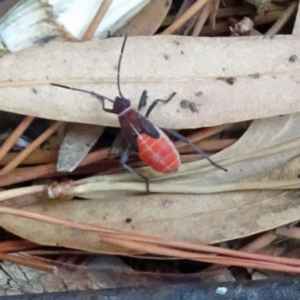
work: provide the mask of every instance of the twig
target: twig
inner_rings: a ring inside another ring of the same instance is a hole
[[[192,36],[198,36],[200,33],[203,27],[209,16],[212,11],[213,6],[212,5],[212,0],[208,1],[202,10],[195,26],[192,33]]]
[[[26,116],[13,132],[11,134],[5,142],[0,149],[0,161],[1,161],[13,146],[18,139],[24,132],[27,129],[34,119],[34,117],[30,116]]]
[[[281,11],[273,11],[265,14],[261,16],[256,16],[253,21],[255,26],[259,26],[270,23],[275,22],[283,15],[283,12]]]
[[[31,180],[43,178],[56,175],[56,165],[54,164],[48,164],[44,165],[41,165],[33,167],[30,167],[18,168],[6,175],[0,176],[0,187],[3,187],[9,185],[23,182]]]
[[[236,139],[219,139],[217,140],[204,140],[196,142],[194,144],[203,151],[207,152],[212,151],[219,151],[224,149],[230,146],[236,142],[238,140]],[[187,145],[183,147],[181,147],[179,152],[182,154],[189,153],[193,153],[197,152]]]
[[[175,17],[175,19],[177,19],[191,7],[195,1],[196,0],[184,0],[182,4]]]
[[[250,243],[240,249],[242,251],[256,253],[260,251],[275,241],[277,238],[278,237],[274,231],[268,231],[260,236]]]
[[[256,253],[258,252],[273,242],[277,239],[277,236],[274,231],[269,231],[256,238],[256,239],[245,246],[239,249],[239,251],[254,253]],[[206,272],[217,270],[224,268],[224,266],[220,265],[214,264],[205,269]]]
[[[54,133],[55,133],[62,124],[64,122],[58,121],[54,123],[43,133],[26,148],[21,152],[20,152],[18,156],[4,167],[0,172],[0,176],[6,175],[16,168],[27,156],[46,140]]]
[[[155,245],[151,245],[144,243],[138,243],[136,242],[119,240],[113,237],[114,238],[101,237],[101,240],[104,242],[123,247],[133,250],[138,251],[145,251],[146,253],[167,256],[176,257],[209,263],[213,263],[227,265],[225,266],[231,265],[243,267],[247,267],[263,269],[276,271],[300,273],[300,268],[298,267],[284,265],[277,263],[272,262],[272,263],[256,260],[258,261],[253,260],[241,259],[228,257],[224,257],[213,255],[207,255],[190,252],[186,253],[188,252],[178,250],[170,249]]]
[[[2,187],[13,184],[22,182],[39,178],[43,178],[51,176],[62,175],[66,173],[60,173],[56,171],[56,164],[44,164],[46,165],[41,165],[33,167],[28,167],[15,169],[10,173],[6,175],[0,177],[0,187]],[[78,167],[82,167],[93,163],[98,162],[106,158],[108,154],[109,150],[107,147],[106,149],[102,149],[89,154],[88,154]]]
[[[276,229],[276,234],[280,236],[284,236],[289,238],[300,239],[300,228],[294,227],[292,228],[280,227]]]
[[[105,148],[91,153],[87,155],[84,159],[79,165],[79,167],[82,167],[90,164],[93,163],[100,161],[106,158],[107,158],[109,152],[109,148]]]
[[[33,249],[40,248],[40,245],[36,244],[26,240],[22,240],[22,239],[20,240],[16,240],[1,242],[0,245],[0,253],[21,252],[20,251],[30,250]]]
[[[272,26],[265,34],[265,35],[270,36],[277,34],[289,20],[291,17],[295,12],[298,6],[298,4],[297,2],[293,2],[282,15]]]
[[[94,34],[104,17],[109,8],[113,1],[114,0],[103,0],[96,14],[89,27],[84,35],[81,39],[81,41],[87,41],[92,39]]]
[[[164,30],[161,34],[166,35],[172,34],[188,21],[191,18],[207,3],[207,0],[199,0],[195,3],[184,13],[176,20],[175,19],[174,23]]]
[[[52,272],[54,267],[51,264],[34,259],[35,258],[21,257],[19,256],[2,253],[0,253],[0,259],[4,261],[8,261],[13,263],[25,266],[39,270],[46,272]]]

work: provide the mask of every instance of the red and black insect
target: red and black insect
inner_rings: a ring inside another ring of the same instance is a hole
[[[225,171],[228,171],[214,162],[201,150],[186,138],[175,131],[170,129],[161,129],[154,125],[148,118],[153,109],[160,102],[167,103],[177,94],[173,92],[168,99],[156,99],[150,106],[144,116],[139,113],[140,109],[145,106],[148,98],[146,89],[144,90],[140,98],[138,109],[132,108],[130,100],[125,98],[121,92],[120,83],[120,70],[122,58],[127,38],[127,36],[125,36],[122,46],[118,64],[117,83],[119,94],[114,100],[94,92],[53,83],[51,85],[90,94],[100,100],[104,111],[110,113],[117,114],[118,116],[121,129],[128,142],[128,146],[122,155],[121,159],[121,163],[124,168],[130,172],[134,173],[141,177],[146,182],[147,188],[147,192],[149,192],[149,182],[147,178],[133,169],[126,163],[129,157],[130,151],[134,151],[138,153],[139,157],[148,165],[152,167],[155,171],[167,174],[177,171],[181,163],[179,154],[173,143],[166,134],[172,135],[176,138],[184,142],[209,161],[213,165]],[[105,99],[113,103],[113,108],[109,109],[105,108]]]

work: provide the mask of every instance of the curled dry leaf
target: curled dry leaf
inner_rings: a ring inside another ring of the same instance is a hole
[[[173,128],[189,128],[210,126],[295,112],[300,110],[299,96],[300,90],[298,61],[290,62],[290,56],[299,57],[299,41],[290,36],[281,36],[273,38],[247,37],[240,39],[202,39],[189,37],[158,36],[154,37],[139,37],[129,38],[125,50],[121,74],[122,93],[132,101],[133,106],[137,107],[138,100],[142,91],[147,88],[150,100],[157,98],[166,98],[175,90],[178,94],[168,105],[161,105],[149,118],[159,126]],[[103,112],[98,100],[85,94],[55,87],[48,85],[52,82],[65,84],[96,91],[113,99],[117,95],[116,78],[116,67],[123,38],[115,38],[106,40],[81,43],[49,43],[43,47],[39,46],[14,54],[6,54],[0,61],[1,74],[0,87],[1,95],[0,110],[9,111],[52,119],[109,126],[118,126],[117,116]],[[179,106],[182,99],[187,99],[199,107],[199,113],[194,113]],[[223,80],[229,77],[235,78],[235,82]]]
[[[50,200],[24,207],[27,210],[57,217],[83,223],[100,225],[106,227],[174,240],[195,243],[206,243],[210,244],[251,235],[260,232],[272,229],[299,219],[300,208],[298,191],[274,190],[243,191],[235,192],[234,188],[229,192],[198,195],[179,194],[175,195],[164,194],[144,195],[116,194],[117,191],[98,192],[98,200],[63,202]],[[229,172],[227,173],[207,167],[207,163],[203,161],[183,165],[177,174],[153,178],[154,184],[171,185],[175,190],[180,184],[188,187],[192,184],[205,188],[216,189],[221,184],[234,182],[236,188],[241,184],[249,182],[267,183],[273,181],[297,180],[297,175],[299,171],[300,137],[299,129],[300,119],[300,114],[294,114],[254,121],[242,138],[232,146],[212,157],[224,164],[227,160]],[[101,243],[97,234],[90,232],[83,233],[81,231],[3,214],[0,219],[0,225],[6,229],[24,238],[41,244],[52,245],[59,245],[96,252],[122,253],[126,250]],[[117,186],[129,184],[133,181],[144,188],[144,183],[139,183],[137,178],[130,174],[123,174],[102,177],[82,180],[81,183],[98,184],[110,184],[117,180]],[[145,173],[154,176],[147,168],[142,168]]]

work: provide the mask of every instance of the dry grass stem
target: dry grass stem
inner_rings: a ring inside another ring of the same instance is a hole
[[[35,150],[19,164],[22,165],[35,165],[51,163],[56,163],[58,156],[58,150]],[[7,153],[5,157],[0,161],[0,165],[5,165],[16,158],[16,157],[20,154],[16,152],[9,152],[11,153]]]
[[[195,3],[187,10],[176,20],[175,19],[174,23],[164,30],[161,34],[165,35],[169,35],[174,33],[175,32],[190,19],[196,14],[200,11],[200,10],[207,2],[207,0],[199,0]]]
[[[5,175],[0,176],[0,187],[4,187],[8,185],[19,183],[31,180],[48,177],[49,176],[53,176],[57,174],[56,169],[56,165],[54,164],[47,164],[45,165],[41,165],[33,167],[28,167],[18,168],[9,173]]]
[[[256,239],[245,246],[239,249],[239,251],[254,253],[257,253],[269,245],[277,239],[277,236],[274,231],[269,231],[256,238]],[[205,269],[207,270],[205,271],[210,271],[217,270],[223,268],[223,266],[214,264]]]
[[[265,35],[270,36],[277,34],[290,19],[292,16],[296,11],[298,7],[298,2],[293,2],[282,15],[272,26],[265,34]]]
[[[114,0],[103,0],[94,18],[88,28],[86,32],[82,38],[81,41],[87,41],[92,39],[94,34],[104,17],[109,8],[113,1]]]
[[[184,13],[194,4],[194,0],[184,0],[178,12],[175,17],[175,19],[177,19]]]
[[[58,121],[54,123],[43,133],[26,148],[22,151],[20,152],[18,156],[4,167],[0,172],[0,176],[6,175],[16,168],[23,160],[39,146],[45,141],[53,134],[55,133],[62,124],[64,122]]]
[[[66,173],[61,173],[56,171],[56,164],[46,164],[32,167],[28,167],[18,168],[7,174],[0,177],[0,187],[35,179],[48,177],[53,176],[63,175]],[[78,168],[100,161],[106,158],[108,154],[109,150],[107,147],[106,149],[102,149],[88,154],[85,158],[81,163]],[[75,171],[74,174],[78,172]]]
[[[53,272],[53,267],[51,264],[44,262],[41,261],[34,258],[24,257],[8,254],[4,253],[0,253],[0,259],[4,261],[6,261],[17,264],[17,265],[21,265],[32,268],[38,270],[46,272]]]
[[[219,151],[224,149],[234,144],[237,140],[238,139],[221,139],[217,140],[205,140],[199,141],[194,143],[198,148],[205,152],[214,151]],[[187,145],[179,149],[181,154],[190,153],[195,153],[195,152],[192,148]],[[199,155],[198,158],[199,160]]]
[[[276,233],[277,235],[286,237],[296,239],[300,239],[300,228],[293,227],[293,228],[280,227],[276,229]]]
[[[274,231],[269,231],[256,238],[256,239],[240,249],[242,251],[247,252],[256,253],[260,251],[275,241],[278,237]]]
[[[0,253],[4,253],[17,252],[28,250],[35,249],[40,246],[36,244],[26,240],[12,240],[10,241],[1,242],[0,245]]]
[[[190,142],[194,143],[198,141],[202,140],[213,135],[226,129],[230,127],[232,125],[230,124],[225,124],[223,125],[205,128],[201,129],[195,133],[192,134],[186,137],[188,138]],[[175,142],[174,143],[175,147],[178,149],[187,145],[185,143],[181,141],[177,141]]]
[[[81,167],[97,162],[101,161],[107,157],[109,153],[109,148],[105,148],[88,154],[84,159],[79,165],[79,167]]]
[[[22,121],[11,134],[7,140],[5,142],[0,149],[0,161],[1,161],[13,146],[16,142],[18,139],[30,125],[33,122],[34,118],[35,117],[27,116],[22,120]]]
[[[211,1],[212,0],[208,1],[204,7],[201,11],[200,15],[193,30],[191,35],[194,36],[199,36],[200,33],[203,27],[209,16],[212,12],[213,7]]]
[[[253,21],[255,26],[260,26],[266,24],[275,22],[283,15],[283,11],[274,11],[267,13],[261,16],[259,16],[255,17]]]

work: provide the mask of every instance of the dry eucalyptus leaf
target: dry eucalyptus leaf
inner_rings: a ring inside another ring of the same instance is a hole
[[[149,103],[156,98],[167,98],[174,90],[179,94],[166,105],[160,105],[150,117],[159,126],[173,128],[191,128],[215,125],[290,113],[300,111],[299,93],[300,94],[298,58],[300,41],[290,36],[280,36],[272,38],[260,37],[246,37],[241,39],[215,38],[201,38],[170,36],[157,36],[153,37],[136,37],[128,39],[121,70],[121,81],[123,94],[132,101],[133,106],[137,107],[139,97],[144,89],[148,89]],[[81,43],[49,43],[43,47],[37,46],[15,54],[7,54],[0,59],[1,76],[0,81],[1,100],[0,109],[30,115],[73,122],[96,124],[107,126],[118,126],[117,116],[103,112],[98,100],[86,94],[50,86],[51,81],[96,91],[113,99],[117,95],[116,78],[116,67],[123,38],[111,38],[111,39]],[[181,108],[180,103],[184,98],[200,106],[198,114]],[[106,103],[108,108],[111,103]]]
[[[300,208],[298,192],[244,192],[208,195],[184,195],[184,202],[182,195],[158,195],[127,197],[118,200],[116,199],[80,201],[53,203],[48,202],[41,205],[26,206],[26,210],[49,215],[78,222],[101,225],[106,227],[158,237],[168,240],[174,240],[198,244],[202,243],[209,244],[244,237],[280,226],[299,219]],[[98,234],[63,227],[2,214],[0,223],[5,229],[26,239],[42,244],[55,246],[57,245],[94,252],[114,254],[130,254],[132,251],[101,243]]]

